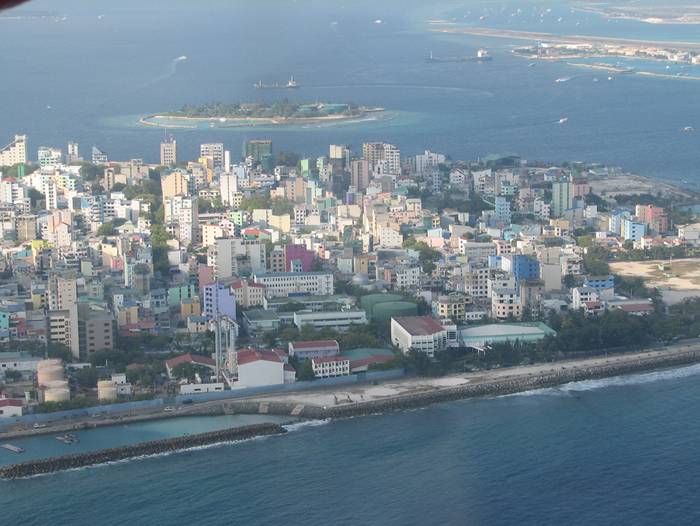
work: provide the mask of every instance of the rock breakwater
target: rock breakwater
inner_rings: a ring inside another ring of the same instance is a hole
[[[117,461],[148,455],[161,454],[200,446],[204,446],[218,443],[249,439],[262,436],[276,435],[286,433],[285,429],[281,425],[270,423],[259,424],[210,432],[139,443],[115,448],[29,461],[11,465],[0,468],[0,479],[15,479]]]

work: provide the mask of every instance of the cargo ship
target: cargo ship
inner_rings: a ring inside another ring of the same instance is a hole
[[[299,89],[300,87],[297,81],[295,81],[293,75],[286,84],[277,83],[271,84],[264,84],[261,80],[253,85],[256,89],[267,90],[293,89]]]
[[[480,48],[475,56],[451,57],[435,57],[432,50],[430,54],[425,60],[426,63],[454,63],[477,62],[491,61],[492,57],[486,49]]]

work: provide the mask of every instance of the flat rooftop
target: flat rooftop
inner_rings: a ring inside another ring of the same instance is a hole
[[[414,316],[412,317],[398,317],[393,319],[410,334],[414,336],[431,335],[444,330],[441,324],[429,316]]]
[[[543,323],[537,322],[525,322],[521,323],[488,324],[459,330],[459,339],[463,344],[491,342],[489,343],[519,340],[529,341],[541,339],[548,335],[554,335],[555,331]]]

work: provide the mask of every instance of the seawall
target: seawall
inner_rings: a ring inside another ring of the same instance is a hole
[[[126,446],[70,455],[33,460],[0,468],[0,479],[14,479],[49,473],[128,459],[146,455],[160,454],[200,446],[204,446],[224,442],[243,440],[261,436],[278,435],[287,432],[281,425],[269,423],[254,425],[210,432],[139,443]]]
[[[389,397],[377,400],[327,407],[311,405],[302,405],[292,402],[249,400],[224,402],[217,410],[229,414],[258,414],[291,415],[312,419],[345,418],[427,406],[436,403],[486,396],[499,396],[532,390],[548,388],[576,381],[606,378],[623,375],[694,364],[700,362],[700,349],[696,349],[644,357],[634,360],[625,360],[623,356],[619,362],[612,361],[604,365],[561,369],[560,365],[552,363],[552,373],[514,377],[498,380],[472,383]],[[213,414],[211,406],[207,414]]]

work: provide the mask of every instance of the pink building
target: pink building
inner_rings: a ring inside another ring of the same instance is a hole
[[[312,269],[315,256],[314,252],[306,249],[303,245],[285,245],[284,249],[285,257],[285,267],[287,272],[310,272]]]
[[[669,231],[669,223],[668,216],[664,208],[649,204],[647,205],[636,205],[635,214],[650,230],[660,233]]]

